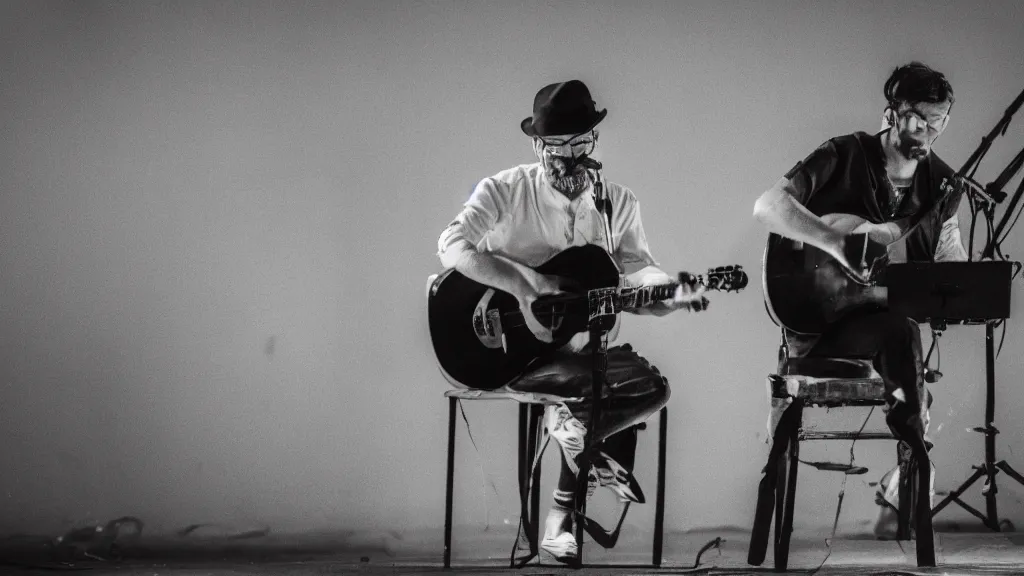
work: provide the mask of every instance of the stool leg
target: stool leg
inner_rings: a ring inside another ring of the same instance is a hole
[[[799,432],[802,419],[802,405],[799,400],[795,400],[789,409],[794,411],[795,420],[789,427],[787,433],[788,438],[787,457],[780,459],[778,487],[776,493],[775,567],[777,571],[785,571],[788,566],[788,558],[794,513],[796,489],[799,461]],[[780,489],[784,483],[785,490]]]
[[[521,524],[525,526],[529,539],[530,529],[530,515],[527,509],[529,469],[529,447],[528,416],[530,406],[519,402],[518,419],[518,440],[517,444],[518,462],[518,476],[520,503]],[[516,560],[514,556],[510,560],[510,567],[516,568]],[[536,551],[532,541],[529,546],[531,555]]]
[[[658,455],[655,519],[652,565],[659,568],[662,562],[665,495],[666,444],[668,411],[666,406],[661,409],[659,419]]]
[[[443,563],[445,568],[451,568],[451,548],[452,526],[454,466],[455,440],[456,410],[457,398],[449,398],[449,412],[447,458],[446,487],[444,542]]]
[[[519,402],[518,440],[517,444],[518,462],[518,476],[520,495],[521,499],[526,497],[528,471],[527,452],[528,436],[527,427],[528,405]]]
[[[531,545],[531,553],[537,553],[540,533],[540,520],[539,516],[540,498],[541,463],[537,460],[536,467],[532,472],[532,490],[530,496],[530,517],[533,524],[533,531]],[[530,406],[530,420],[529,424],[530,438],[527,463],[531,467],[537,458],[543,423],[544,405],[534,404]]]

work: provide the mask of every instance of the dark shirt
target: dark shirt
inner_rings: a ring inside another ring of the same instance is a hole
[[[924,214],[918,226],[906,238],[906,261],[934,261],[944,224],[957,214],[963,191],[957,186],[950,195],[944,189],[953,183],[955,171],[933,153],[919,163],[910,186],[896,205],[891,205],[892,189],[885,170],[886,163],[880,134],[855,133],[829,139],[785,174],[792,184],[791,192],[796,200],[817,216],[835,213],[843,213],[859,216],[874,224],[909,219],[917,221],[916,215]],[[817,337],[795,334],[783,329],[792,355],[800,355],[812,346]]]

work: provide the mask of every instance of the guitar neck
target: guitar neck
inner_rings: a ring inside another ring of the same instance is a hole
[[[659,301],[672,298],[676,290],[681,285],[677,281],[663,284],[640,287],[626,288],[620,291],[620,301],[621,309],[627,310],[643,308]]]

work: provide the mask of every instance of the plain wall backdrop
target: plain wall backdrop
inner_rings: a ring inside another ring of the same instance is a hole
[[[126,514],[141,516],[151,532],[169,531],[194,522],[256,522],[281,530],[431,528],[442,523],[447,404],[427,336],[424,291],[426,276],[440,270],[435,241],[479,179],[534,157],[519,127],[541,85],[582,78],[609,115],[600,127],[605,176],[636,191],[653,253],[668,272],[743,264],[752,283],[740,294],[714,294],[707,313],[627,318],[621,337],[658,365],[671,381],[667,526],[682,530],[725,525],[749,527],[765,446],[765,375],[774,368],[779,334],[761,305],[760,262],[766,234],[751,218],[754,199],[795,163],[830,136],[880,127],[883,83],[895,66],[917,58],[949,75],[958,100],[936,152],[958,169],[1024,87],[1024,3],[935,1],[873,2],[5,2],[0,9],[0,118],[3,134],[0,174],[0,533],[53,532]],[[935,386],[932,432],[939,492],[960,484],[983,455],[983,436],[964,429],[983,424],[984,329],[952,326],[941,340],[942,381]],[[515,523],[515,409],[509,405],[466,406],[477,451],[460,425],[456,521],[469,529]],[[998,453],[1023,471],[1020,282],[1014,283],[1015,311],[996,370]],[[848,478],[841,530],[862,530],[875,513],[871,486],[896,460],[892,443],[857,443],[857,461],[871,472]],[[797,530],[830,528],[842,476],[810,470],[802,473]],[[1023,111],[985,157],[977,179],[989,183],[1024,144]],[[1015,523],[1024,520],[1023,490],[1000,475],[999,509]],[[637,475],[654,498],[654,428],[642,434]],[[809,460],[845,460],[850,445],[805,449]],[[1024,257],[1024,232],[1017,228],[1005,244],[1010,257]],[[628,521],[647,531],[653,506],[638,506]],[[864,412],[831,414],[843,425],[857,427]],[[938,518],[961,521],[968,515],[949,508]],[[983,507],[979,483],[964,499]]]

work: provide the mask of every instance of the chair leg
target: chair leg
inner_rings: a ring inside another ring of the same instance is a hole
[[[788,566],[788,558],[794,513],[796,490],[799,462],[799,440],[798,436],[802,419],[802,406],[797,399],[790,407],[794,411],[795,421],[788,429],[788,438],[787,457],[780,459],[780,464],[778,469],[779,479],[776,494],[775,570],[784,572]],[[785,489],[779,490],[783,485]]]
[[[898,495],[899,503],[897,514],[897,539],[903,541],[909,541],[912,537],[911,522],[914,507],[913,502],[915,498],[914,491],[914,469],[910,445],[900,439],[897,443],[897,460],[899,475]]]
[[[447,457],[446,488],[445,520],[443,562],[445,568],[450,568],[451,562],[452,520],[453,502],[454,463],[455,445],[456,410],[458,400],[454,398],[449,398],[449,411]]]
[[[794,426],[799,427],[801,414],[791,405],[783,414],[774,433],[771,446],[759,485],[747,561],[749,565],[760,566],[766,558],[769,537],[772,531],[772,520],[775,519],[775,532],[777,535],[781,528],[781,508],[778,502],[780,497],[778,491],[786,485],[786,459],[791,438],[790,429]],[[774,513],[778,506],[780,513]]]
[[[932,518],[930,506],[930,463],[926,456],[922,458],[915,456],[915,467],[917,471],[917,486],[915,502],[916,516],[916,538],[917,562],[919,567],[932,567],[936,566],[934,547],[934,535],[932,527]]]
[[[751,531],[751,537],[748,549],[747,563],[754,566],[760,566],[765,560],[773,515],[776,504],[776,494],[778,483],[780,479],[779,468],[782,464],[780,455],[776,453],[776,446],[784,440],[776,439],[763,470],[761,479],[759,483],[755,511],[755,515]],[[784,483],[784,474],[781,479]]]
[[[935,567],[934,538],[930,497],[930,480],[931,468],[923,438],[918,444],[919,448],[915,450],[910,444],[904,441],[898,441],[898,463],[900,473],[898,523],[897,538],[901,540],[916,539],[916,559],[919,567]]]
[[[922,438],[919,438],[918,447],[914,452],[912,469],[916,469],[917,485],[913,500],[915,506],[917,563],[919,567],[936,567],[934,547],[934,535],[932,527],[932,520],[930,496],[930,483],[931,467],[926,448]]]
[[[667,427],[668,411],[667,406],[661,409],[659,419],[658,456],[655,519],[652,563],[653,567],[660,567],[662,563],[665,496],[666,441],[667,437]]]

